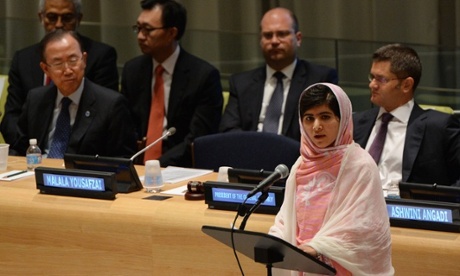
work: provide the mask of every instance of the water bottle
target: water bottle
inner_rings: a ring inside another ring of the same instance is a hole
[[[29,142],[30,146],[28,148],[26,152],[27,168],[27,170],[32,171],[38,166],[41,164],[42,158],[42,154],[40,149],[37,145],[37,139],[30,139]]]
[[[146,188],[146,192],[151,193],[158,193],[164,185],[162,176],[161,171],[160,164],[158,160],[148,160],[145,164],[145,168],[144,187]]]

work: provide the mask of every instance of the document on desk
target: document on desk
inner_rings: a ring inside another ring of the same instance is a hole
[[[214,172],[211,170],[195,169],[185,168],[179,167],[169,166],[161,171],[162,173],[163,181],[168,184],[172,184],[183,181],[195,178],[204,175]],[[163,194],[176,195],[184,195],[187,191],[187,185],[160,192]]]
[[[212,170],[196,169],[187,168],[171,166],[167,167],[161,171],[163,179],[163,182],[172,184],[190,179],[208,174],[212,173],[213,171]]]
[[[10,171],[0,174],[0,181],[11,181],[28,176],[34,175],[34,172],[32,171],[22,170],[14,170]]]

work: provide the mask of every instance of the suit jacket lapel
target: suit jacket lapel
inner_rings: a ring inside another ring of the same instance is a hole
[[[306,71],[304,66],[301,66],[301,62],[298,61],[295,68],[286,100],[285,110],[298,110],[299,99],[301,94],[305,88]],[[292,123],[297,124],[299,122],[292,122],[296,116],[295,112],[284,112],[284,116],[282,130],[282,134],[285,135],[289,127]]]
[[[149,117],[150,113],[150,109],[152,98],[152,88],[153,66],[153,62],[150,57],[145,55],[142,63],[139,72],[149,72],[151,73],[140,74],[140,78],[139,89],[139,93],[136,94],[140,99],[138,102],[144,106],[139,106],[136,112],[140,112],[140,119],[142,123],[141,127],[140,134],[147,134]]]
[[[256,71],[254,75],[248,88],[247,93],[254,93],[253,107],[249,110],[254,111],[254,114],[250,114],[252,121],[251,125],[255,126],[256,131],[258,126],[259,120],[259,116],[261,111],[264,93],[266,76],[266,71],[265,67],[261,67],[260,69]]]
[[[172,115],[179,113],[175,110],[181,107],[179,105],[189,82],[189,73],[191,69],[189,67],[189,63],[187,62],[187,58],[189,54],[181,48],[179,56],[177,60],[173,74],[173,79],[171,85],[169,97],[167,119],[169,125],[173,119]]]
[[[379,107],[376,107],[367,112],[361,116],[361,117],[353,127],[354,127],[354,141],[359,144],[363,148],[365,148],[372,130],[379,111]]]
[[[426,114],[424,114],[424,110],[420,108],[417,104],[415,104],[411,113],[408,124],[406,132],[405,143],[403,155],[402,181],[407,181],[411,173],[411,168],[413,168],[415,160],[417,156],[424,136],[423,134],[426,126],[423,122],[426,118]]]
[[[45,78],[45,75],[39,64],[40,64],[41,60],[40,61],[39,46],[37,43],[37,46],[33,48],[33,51],[37,52],[37,54],[31,55],[31,59],[29,64],[33,64],[33,66],[30,66],[31,74],[32,79],[33,77],[33,82],[35,86],[31,88],[42,86],[43,86]]]
[[[31,132],[34,133],[38,133],[37,138],[39,142],[40,140],[40,145],[43,149],[47,148],[49,129],[52,119],[55,102],[57,94],[57,89],[55,85],[51,86],[38,103],[36,111],[38,109],[40,115],[36,117],[37,122],[33,125],[37,128]]]
[[[72,133],[69,142],[69,148],[76,148],[79,142],[86,133],[88,128],[93,120],[97,114],[97,110],[95,107],[96,99],[93,93],[90,92],[93,86],[86,78],[84,85],[83,92],[80,101],[74,124],[72,128]]]

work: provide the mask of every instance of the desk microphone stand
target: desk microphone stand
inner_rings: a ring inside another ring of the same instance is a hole
[[[244,208],[244,211],[247,207],[243,204],[241,205],[239,209],[239,215],[244,215],[244,216],[242,223],[241,223],[239,228],[240,230],[244,230],[245,227],[248,219],[251,214],[268,198],[268,190],[262,192],[257,201],[245,214],[242,213],[242,209]]]

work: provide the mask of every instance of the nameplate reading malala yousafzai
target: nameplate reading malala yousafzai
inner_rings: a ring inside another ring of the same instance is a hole
[[[72,169],[65,169],[42,167],[35,168],[36,187],[44,194],[52,194],[70,196],[104,199],[114,199],[117,192],[115,173],[111,172],[107,172]]]

